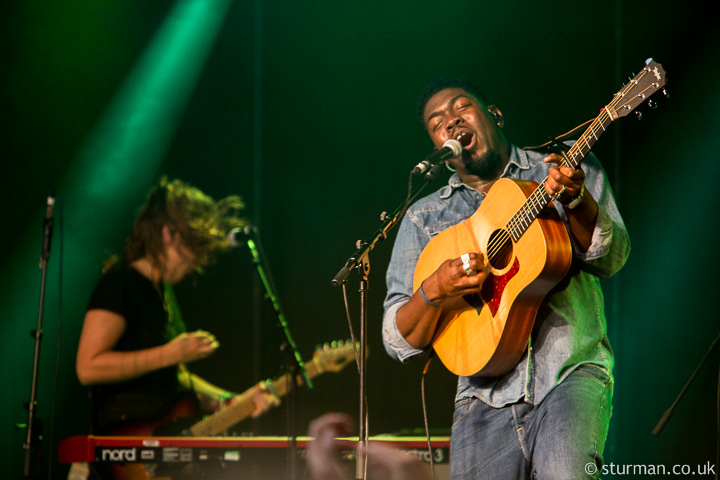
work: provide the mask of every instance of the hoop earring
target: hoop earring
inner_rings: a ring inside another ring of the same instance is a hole
[[[452,167],[451,166],[450,164],[446,162],[445,164],[447,169],[452,172],[455,173],[456,171],[456,169]]]
[[[494,106],[491,106],[487,108],[488,112],[492,115],[493,119],[498,127],[502,128],[504,125],[504,120],[502,116],[496,111],[491,110],[495,108]]]

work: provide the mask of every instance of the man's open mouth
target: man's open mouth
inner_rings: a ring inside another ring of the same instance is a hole
[[[464,149],[465,148],[466,148],[472,143],[473,139],[473,133],[469,131],[464,131],[456,135],[455,139],[460,142]]]

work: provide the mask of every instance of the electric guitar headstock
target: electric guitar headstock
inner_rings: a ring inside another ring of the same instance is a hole
[[[341,341],[330,342],[316,348],[313,357],[313,361],[320,372],[337,372],[341,370],[347,365],[355,360],[355,348],[359,350],[359,346],[350,341]]]

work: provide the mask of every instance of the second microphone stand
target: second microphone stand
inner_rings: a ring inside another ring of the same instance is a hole
[[[288,436],[290,445],[289,452],[290,457],[288,469],[290,473],[288,478],[295,479],[297,474],[297,458],[296,401],[297,379],[300,374],[308,388],[312,389],[313,385],[291,334],[282,309],[278,300],[264,255],[257,228],[253,226],[247,226],[243,231],[247,238],[246,242],[252,256],[253,261],[266,292],[267,297],[270,301],[276,314],[278,322],[285,336],[281,349],[286,355],[287,361],[288,378],[291,383],[288,387]]]
[[[39,309],[37,329],[31,332],[35,342],[34,358],[30,400],[28,404],[28,415],[26,440],[23,446],[25,451],[24,477],[40,479],[42,471],[41,446],[42,435],[41,437],[42,422],[36,417],[37,409],[37,394],[39,378],[40,353],[43,330],[43,317],[47,276],[53,225],[53,212],[55,201],[54,191],[47,199],[47,207],[43,230],[44,231],[42,251],[39,266],[42,272]]]

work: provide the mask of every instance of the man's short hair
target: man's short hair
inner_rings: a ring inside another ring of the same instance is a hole
[[[490,104],[482,91],[472,82],[462,77],[439,77],[428,83],[423,89],[418,97],[417,104],[417,114],[421,123],[425,126],[424,115],[424,110],[431,97],[442,90],[450,88],[459,88],[463,89],[472,95],[486,107]]]

